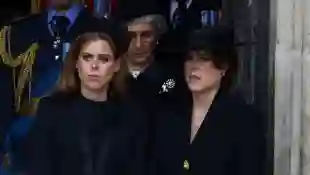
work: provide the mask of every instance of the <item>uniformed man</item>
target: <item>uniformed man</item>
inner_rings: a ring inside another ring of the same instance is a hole
[[[220,21],[221,16],[222,0],[157,0],[157,1],[161,8],[161,12],[166,18],[169,23],[169,29],[167,33],[161,42],[160,51],[168,54],[177,55],[176,57],[182,56],[182,52],[185,46],[185,41],[187,38],[188,34],[191,30],[198,29],[204,26],[210,26],[217,25]]]
[[[6,149],[11,149],[13,143],[16,150],[8,150],[18,154],[18,142],[26,134],[32,122],[39,100],[43,97],[48,95],[52,92],[55,85],[61,72],[63,61],[70,46],[70,42],[76,38],[80,34],[97,24],[99,20],[81,4],[75,4],[73,0],[49,0],[49,8],[41,13],[32,15],[14,22],[1,29],[0,51],[1,57],[0,66],[5,74],[2,80],[1,87],[0,110],[1,118],[6,118],[3,128],[7,130],[2,130],[1,134],[2,139],[4,133],[8,133],[8,126],[10,126],[9,136],[6,145]],[[14,168],[20,169],[19,159],[12,159]],[[18,116],[17,120],[14,120],[13,124],[9,125],[8,119],[12,119],[14,116]]]

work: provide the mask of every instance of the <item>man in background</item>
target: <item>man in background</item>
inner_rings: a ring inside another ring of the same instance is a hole
[[[221,16],[222,0],[157,0],[158,3],[161,9],[161,13],[165,16],[169,24],[169,29],[167,33],[160,42],[160,46],[158,50],[172,58],[178,58],[183,56],[182,52],[184,49],[188,34],[191,30],[198,29],[204,26],[211,26],[219,24]],[[179,59],[175,61],[180,61]]]

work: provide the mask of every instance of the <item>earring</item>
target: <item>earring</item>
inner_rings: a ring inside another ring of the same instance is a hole
[[[221,72],[221,76],[224,77],[225,76],[225,72]]]

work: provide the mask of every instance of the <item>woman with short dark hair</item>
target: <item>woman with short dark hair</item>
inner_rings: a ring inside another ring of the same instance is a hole
[[[181,174],[202,175],[210,174],[211,175],[261,175],[262,170],[263,140],[263,133],[261,129],[260,116],[251,106],[246,104],[241,97],[231,92],[231,83],[235,73],[237,62],[232,30],[223,26],[218,26],[210,28],[210,27],[193,32],[189,38],[186,60],[184,66],[184,70],[185,78],[190,94],[189,98],[184,100],[182,105],[175,104],[174,107],[164,105],[157,115],[156,130],[151,167],[151,174],[162,175]]]
[[[148,118],[132,103],[122,96],[124,90],[121,84],[115,83],[117,79],[116,73],[122,68],[119,59],[126,51],[129,42],[126,41],[127,30],[113,25],[113,27],[104,26],[81,35],[76,40],[72,45],[69,52],[68,57],[65,61],[64,68],[60,81],[55,93],[49,97],[42,99],[39,106],[36,120],[26,141],[27,172],[31,175],[79,175],[97,175],[101,174],[110,175],[133,174],[142,174],[143,162],[144,135],[147,134],[144,121]]]

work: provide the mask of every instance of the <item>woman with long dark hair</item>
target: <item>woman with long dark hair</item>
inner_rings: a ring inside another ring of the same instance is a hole
[[[189,92],[189,98],[184,100],[183,104],[174,104],[177,108],[169,106],[165,106],[158,113],[157,118],[155,139],[151,167],[151,174],[162,175],[180,174],[203,175],[209,174],[212,175],[261,175],[262,171],[263,140],[263,133],[261,129],[260,115],[252,106],[248,105],[244,102],[242,97],[232,92],[231,85],[235,73],[237,62],[232,30],[223,26],[209,27],[193,32],[189,38],[187,50],[187,54],[184,66],[184,73]]]
[[[146,124],[143,122],[147,118],[135,106],[123,97],[124,91],[123,87],[117,79],[116,73],[122,68],[120,58],[127,49],[128,43],[126,29],[115,25],[110,25],[114,27],[103,26],[89,32],[85,33],[78,37],[71,47],[64,65],[64,69],[58,86],[55,93],[49,97],[43,98],[40,103],[35,123],[25,143],[28,162],[26,166],[27,172],[31,175],[79,175],[97,175],[101,174],[110,175],[137,174],[142,173],[142,165],[138,164],[143,162],[143,151],[145,128]]]

